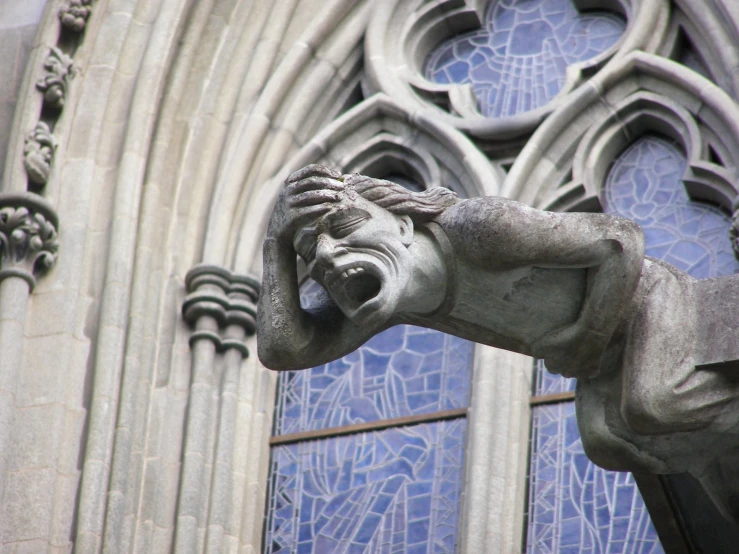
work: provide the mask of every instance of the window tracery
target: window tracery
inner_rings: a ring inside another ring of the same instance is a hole
[[[730,19],[726,17],[725,8],[719,4],[676,0],[672,8],[669,27],[663,39],[663,44],[657,53],[674,60],[713,82],[733,97],[737,97],[738,83],[730,68],[735,66],[739,51],[732,37],[735,31],[729,28]]]
[[[579,13],[571,0],[504,0],[490,5],[482,29],[453,37],[434,49],[425,63],[425,76],[438,84],[471,84],[478,102],[478,110],[486,117],[510,116],[544,106],[561,91],[567,78],[567,67],[596,58],[611,48],[621,38],[626,26],[625,20],[612,12],[598,11]]]
[[[485,151],[511,155],[510,140],[526,136],[585,82],[617,59],[635,50],[654,52],[658,48],[667,29],[667,1],[605,0],[594,2],[515,0],[476,1],[470,0],[394,0],[376,9],[368,29],[365,58],[367,74],[364,88],[369,92],[384,92],[410,112],[420,110],[471,135]]]
[[[639,223],[644,230],[647,244],[646,255],[664,260],[697,278],[705,278],[732,274],[739,270],[739,264],[733,255],[728,233],[730,222],[728,215],[713,205],[691,200],[681,182],[687,160],[675,144],[658,136],[648,135],[634,142],[616,161],[610,173],[605,189],[605,211],[627,217]]]
[[[648,161],[656,157],[642,152],[657,147],[650,136],[636,144],[632,137],[653,131],[684,137],[687,158],[677,149],[682,166],[667,173],[685,174],[687,190],[672,191],[681,198],[670,214],[661,213],[662,202],[672,202],[674,198],[632,203],[624,209],[633,216],[649,212],[659,223],[674,222],[674,228],[648,229],[652,255],[672,254],[675,261],[706,269],[706,258],[715,266],[730,266],[723,253],[706,254],[726,215],[714,206],[691,202],[698,197],[730,206],[735,134],[722,128],[731,118],[716,117],[723,105],[712,89],[707,91],[706,111],[695,113],[706,82],[688,84],[690,78],[666,65],[664,57],[671,57],[694,71],[707,75],[714,62],[705,60],[704,51],[688,42],[668,56],[665,49],[670,40],[665,3],[603,2],[603,7],[621,6],[626,34],[623,51],[616,52],[614,64],[606,64],[619,37],[601,52],[591,51],[597,61],[579,79],[595,77],[592,87],[581,87],[577,94],[561,86],[549,96],[541,94],[544,103],[510,101],[514,87],[494,82],[505,95],[490,95],[494,86],[477,79],[470,62],[481,63],[478,54],[496,54],[474,29],[479,24],[482,2],[431,2],[395,0],[378,9],[367,40],[365,90],[380,91],[389,94],[369,98],[356,112],[373,102],[387,102],[415,124],[434,124],[439,130],[454,126],[476,139],[476,146],[488,152],[485,140],[519,136],[532,130],[548,113],[552,114],[531,141],[532,145],[514,165],[502,193],[540,207],[616,210],[634,191],[619,192],[619,185],[639,167],[628,151],[632,148]],[[585,457],[577,435],[573,405],[536,406],[534,414],[539,430],[532,440],[549,458],[531,473],[556,474],[566,482],[566,490],[547,482],[550,505],[544,508],[545,517],[553,517],[555,509],[560,510],[557,532],[551,521],[531,532],[534,536],[558,541],[549,551],[605,551],[605,545],[619,545],[629,552],[660,552],[660,547],[631,475],[613,475],[594,467]],[[435,182],[446,183],[451,158],[432,156],[433,164],[416,155],[414,139],[382,137],[376,131],[360,140],[348,140],[349,149],[320,137],[321,155],[356,172],[379,167],[385,178],[392,178],[395,171],[426,181],[432,172]],[[450,71],[455,61],[450,53],[465,59],[466,67],[456,66],[462,82],[488,87],[488,103],[497,122],[491,124],[468,106]],[[428,62],[450,82],[433,84],[422,78],[425,55],[450,32],[459,33]],[[574,385],[544,373],[536,394],[543,395],[573,391]],[[543,47],[545,40],[538,36],[537,41],[514,41],[513,52],[523,58],[536,56],[534,47]],[[692,241],[668,243],[686,228],[700,228],[698,249]],[[387,162],[395,152],[397,160],[411,158],[416,172]],[[604,173],[611,179],[606,195],[600,195]],[[663,54],[663,59],[640,52],[629,55],[629,48]],[[304,456],[320,457],[318,450],[307,450]],[[688,257],[699,249],[703,254],[691,262]],[[543,3],[531,0],[525,4],[541,8]],[[509,8],[517,3],[503,1],[497,5]],[[597,183],[592,190],[584,190],[584,183]],[[560,190],[552,192],[552,174]],[[490,99],[506,98],[496,107]],[[679,163],[665,152],[670,164]],[[529,86],[524,77],[516,85]],[[538,110],[549,101],[549,111]],[[440,32],[441,20],[449,29]],[[433,115],[422,109],[435,108]],[[654,14],[653,23],[644,23]]]

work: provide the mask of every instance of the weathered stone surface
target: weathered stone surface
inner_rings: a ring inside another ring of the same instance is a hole
[[[44,66],[45,74],[36,84],[37,89],[44,93],[44,101],[52,108],[60,109],[64,105],[68,83],[68,79],[74,76],[74,70],[72,58],[56,47],[52,47],[49,52],[44,62]]]
[[[599,371],[599,357],[629,309],[642,270],[643,240],[639,227],[629,221],[601,214],[558,214],[542,212],[503,198],[490,197],[461,201],[450,190],[438,187],[416,195],[393,183],[352,175],[343,176],[319,166],[310,166],[291,177],[271,219],[265,251],[265,291],[260,302],[260,355],[267,365],[282,369],[311,366],[352,351],[370,336],[392,325],[410,321],[443,330],[475,341],[546,359],[551,370],[573,376],[595,376]],[[286,275],[294,264],[295,250],[303,257],[312,276],[324,286],[334,300],[303,321],[285,316],[299,309],[297,291]]]
[[[44,122],[39,122],[33,130],[28,133],[25,139],[24,152],[24,165],[30,181],[38,185],[45,185],[48,181],[51,170],[54,154],[57,147],[57,142],[48,125]]]
[[[52,267],[56,259],[59,247],[57,234],[58,218],[54,210],[42,199],[32,194],[14,193],[0,194],[0,280],[7,274],[22,275],[32,287],[35,283],[34,274],[44,272]]]
[[[734,277],[700,282],[668,264],[645,257],[642,230],[632,221],[604,214],[543,212],[503,198],[489,197],[460,201],[450,190],[437,188],[414,194],[393,183],[339,172],[314,164],[290,176],[269,223],[264,250],[264,279],[258,314],[259,354],[264,364],[275,369],[308,368],[346,355],[376,333],[402,322],[433,328],[481,343],[545,359],[549,371],[578,378],[578,419],[586,450],[597,463],[613,469],[667,473],[690,471],[699,478],[724,514],[739,521],[734,496],[715,487],[731,464],[723,455],[736,445],[726,432],[739,424],[737,413],[739,385],[725,372],[695,366],[737,359],[739,344],[731,335],[733,307],[724,318],[718,312],[735,298],[738,285]],[[329,293],[307,311],[300,308],[296,277],[296,253],[303,258],[310,274]],[[728,333],[715,331],[724,323]]]
[[[59,11],[59,17],[62,25],[76,32],[81,32],[85,27],[88,18],[92,10],[92,0],[69,0],[69,2],[62,5]]]

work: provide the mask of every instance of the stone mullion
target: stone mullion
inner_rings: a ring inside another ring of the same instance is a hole
[[[231,528],[234,442],[238,411],[238,382],[244,359],[249,355],[244,342],[245,337],[254,333],[255,306],[258,283],[251,278],[234,276],[230,272],[214,266],[197,266],[187,274],[187,283],[189,294],[183,305],[184,318],[195,328],[190,338],[191,352],[191,386],[185,434],[174,548],[175,553],[223,552],[224,535],[233,535]]]
[[[464,497],[461,508],[460,552],[522,552],[523,505],[526,499],[526,471],[528,459],[528,433],[530,410],[528,403],[533,362],[526,356],[477,344],[474,367],[467,437]]]

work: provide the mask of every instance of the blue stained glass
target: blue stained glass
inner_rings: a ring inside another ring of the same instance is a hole
[[[482,29],[454,37],[438,46],[426,61],[425,74],[428,79],[441,84],[453,83],[470,84],[478,100],[481,113],[488,117],[502,117],[532,110],[545,105],[560,91],[566,80],[566,70],[569,65],[593,58],[610,48],[625,31],[625,22],[620,16],[604,11],[589,11],[585,14],[579,13],[571,0],[500,0],[490,5]]]
[[[457,540],[457,524],[461,502],[463,448],[467,420],[459,419],[362,434],[273,447],[265,552],[271,554],[301,552],[320,554],[333,553],[449,553],[455,551]]]
[[[467,407],[469,400],[469,386],[474,344],[468,341],[425,328],[404,325],[392,328],[375,336],[356,351],[339,360],[307,370],[286,372],[279,376],[276,435],[320,429]],[[304,287],[301,302],[308,308],[322,292],[319,285],[312,282]]]
[[[663,552],[630,473],[608,472],[596,467],[585,458],[577,431],[573,403],[534,408],[531,466],[530,509],[528,537],[529,552],[621,552],[626,553]],[[656,136],[646,136],[633,144],[616,160],[607,180],[605,205],[606,211],[634,219],[644,228],[647,254],[666,261],[699,278],[731,274],[739,270],[739,264],[734,257],[728,235],[729,217],[716,207],[690,200],[681,181],[687,159],[672,142]],[[548,374],[543,364],[538,361],[536,394],[550,394],[574,389],[574,380]]]
[[[527,552],[541,554],[610,554],[614,553],[635,554],[663,553],[663,551],[631,473],[606,471],[592,464],[585,455],[577,427],[574,403],[534,407],[533,424],[529,522]]]
[[[646,254],[663,260],[698,278],[705,278],[733,274],[739,270],[739,264],[733,254],[728,232],[731,219],[719,209],[711,205],[692,201],[681,182],[687,159],[673,142],[654,136],[646,136],[634,143],[616,160],[607,180],[605,204],[606,211],[632,219],[644,227],[646,239]]]
[[[556,394],[564,392],[575,392],[576,379],[572,378],[565,378],[561,376],[552,374],[547,371],[545,366],[543,360],[537,360],[535,369],[536,377],[535,395],[543,395]]]

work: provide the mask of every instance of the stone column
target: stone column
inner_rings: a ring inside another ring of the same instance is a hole
[[[232,480],[232,463],[237,412],[237,385],[242,364],[248,355],[245,339],[255,333],[256,301],[260,283],[249,277],[234,275],[225,269],[209,265],[199,265],[187,273],[186,282],[188,294],[183,304],[183,317],[194,328],[190,338],[191,354],[191,386],[184,442],[174,552],[179,553],[221,552],[224,534],[230,535]]]
[[[28,193],[0,193],[0,502],[3,498],[7,471],[7,460],[15,414],[15,399],[22,362],[25,317],[29,296],[36,283],[35,276],[49,269],[54,264],[58,249],[57,233],[58,221],[56,213],[41,197]]]

